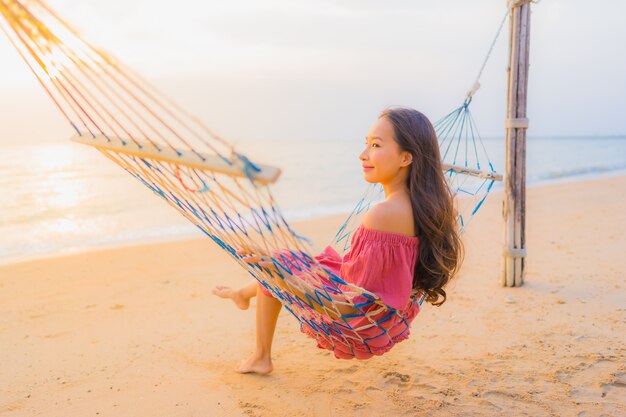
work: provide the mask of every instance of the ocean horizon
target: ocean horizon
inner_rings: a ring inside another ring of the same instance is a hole
[[[183,239],[205,236],[202,232],[148,189],[94,149],[67,141],[53,145],[24,144],[4,145],[0,158],[0,185],[6,191],[0,194],[0,263],[4,264],[40,257],[60,255],[113,246],[158,241]],[[277,183],[270,187],[284,218],[289,222],[351,212],[369,185],[363,179],[358,157],[364,146],[363,140],[341,140],[321,139],[317,141],[236,141],[236,148],[254,161],[281,167],[283,171]],[[527,142],[527,186],[532,187],[558,182],[569,182],[614,175],[626,175],[626,135],[622,136],[530,137]],[[486,149],[497,172],[504,174],[504,138],[483,138]],[[504,189],[503,183],[495,183],[493,190]]]

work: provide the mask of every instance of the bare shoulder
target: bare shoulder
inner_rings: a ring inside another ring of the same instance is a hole
[[[415,236],[415,228],[413,222],[413,215],[410,201],[405,202],[399,201],[384,201],[373,206],[364,214],[363,223],[364,228],[388,232],[404,234],[410,236]]]

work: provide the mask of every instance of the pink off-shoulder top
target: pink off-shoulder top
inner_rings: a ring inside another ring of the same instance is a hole
[[[301,331],[318,340],[318,347],[332,350],[338,358],[349,359],[353,358],[366,359],[374,355],[379,355],[387,351],[396,343],[407,338],[409,334],[408,325],[419,312],[419,304],[411,300],[414,269],[418,260],[419,238],[397,233],[370,229],[360,225],[354,232],[351,238],[351,248],[343,257],[330,246],[326,247],[323,252],[315,257],[319,263],[347,282],[354,284],[375,294],[387,305],[396,309],[399,313],[390,318],[385,318],[383,326],[372,326],[356,335],[355,339],[345,337],[345,331],[333,337],[313,329],[309,323],[301,323]],[[358,329],[372,322],[366,317],[350,319],[351,328]],[[362,296],[357,296],[351,301],[355,304],[368,300]],[[261,291],[268,296],[273,296],[266,288],[259,284]],[[340,290],[353,291],[349,286],[337,284]],[[364,339],[368,340],[367,346],[357,342]],[[314,328],[318,323],[312,323]],[[283,251],[289,258],[288,252]]]

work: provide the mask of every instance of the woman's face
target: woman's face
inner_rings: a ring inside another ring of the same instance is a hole
[[[368,183],[380,183],[384,184],[389,183],[398,175],[403,167],[410,165],[410,153],[402,150],[396,141],[393,125],[386,117],[379,117],[368,131],[365,141],[365,150],[358,156],[362,163],[364,178]]]

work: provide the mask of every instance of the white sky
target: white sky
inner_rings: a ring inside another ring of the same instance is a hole
[[[505,0],[388,1],[354,0],[318,1],[286,0],[179,0],[175,2],[159,0],[48,0],[49,4],[90,39],[126,62],[221,134],[231,140],[285,138],[310,141],[320,137],[359,141],[379,111],[389,105],[409,105],[422,111],[434,121],[460,104],[476,75],[505,10]],[[622,1],[544,0],[534,5],[531,21],[531,43],[529,97],[530,136],[560,135],[626,135],[626,27],[623,23],[626,7]],[[4,36],[0,35],[0,144],[15,140],[60,141],[73,133]],[[505,104],[508,25],[504,29],[484,73],[481,88],[471,106],[482,136],[502,136]]]

